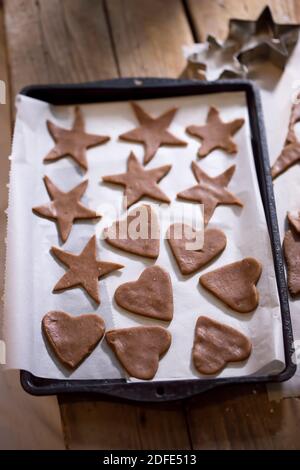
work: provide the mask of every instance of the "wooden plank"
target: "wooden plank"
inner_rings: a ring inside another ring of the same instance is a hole
[[[205,41],[208,34],[214,35],[220,39],[224,39],[228,32],[228,22],[231,17],[237,18],[253,20],[257,18],[262,10],[266,5],[270,5],[274,19],[279,22],[300,22],[300,6],[298,0],[271,0],[267,1],[255,0],[228,0],[219,1],[215,0],[186,0],[187,6],[194,29],[197,41]]]
[[[25,85],[34,83],[73,82],[111,78],[117,76],[117,69],[110,43],[110,38],[102,0],[62,0],[10,0],[5,2],[5,17],[13,97]]]
[[[276,450],[299,449],[300,443],[298,432],[300,413],[300,399],[285,399],[279,402],[270,402],[263,386],[234,386],[215,390],[205,395],[199,400],[191,400],[188,406],[188,415],[193,449],[217,449],[228,450],[237,449],[241,450],[266,449]]]
[[[12,98],[21,87],[33,83],[66,82],[101,79],[118,76],[118,68],[115,59],[115,51],[111,44],[110,33],[106,20],[107,12],[101,0],[12,0],[5,0],[5,15],[12,89]],[[158,449],[165,448],[189,448],[189,438],[182,406],[160,407],[148,407],[98,401],[94,402],[84,402],[68,397],[61,397],[60,402],[66,444],[69,449],[90,448],[132,448]],[[162,73],[177,74],[176,59],[183,64],[180,47],[172,53],[172,58],[165,63],[165,57],[158,55],[151,56],[153,48],[152,42],[148,51],[146,45],[133,57],[139,57],[130,64],[133,75],[145,75],[144,65],[149,61],[149,75]],[[169,35],[169,29],[161,25],[160,36],[165,41]],[[146,1],[139,1],[139,7],[151,13],[151,9]],[[136,9],[138,3],[126,1],[128,11]],[[118,54],[122,74],[126,74],[124,60]],[[178,31],[188,32],[187,22],[184,27],[181,19]],[[164,2],[160,2],[161,11],[157,11],[157,17],[164,12]],[[151,25],[149,21],[143,28],[148,29],[150,38]],[[180,2],[176,2],[177,19],[179,10]],[[170,15],[170,3],[165,10]],[[155,20],[153,9],[151,21]],[[131,53],[129,47],[127,53]]]
[[[107,7],[115,49],[120,71],[122,76],[138,76],[177,77],[183,69],[185,65],[181,50],[182,45],[193,42],[192,34],[180,0],[108,0]]]
[[[170,405],[162,406],[147,405],[141,406],[130,404],[103,402],[81,402],[68,400],[67,404],[61,402],[61,409],[63,414],[64,422],[68,424],[66,432],[66,440],[70,449],[147,449],[151,450],[162,449],[189,449],[190,445],[184,416],[181,406]]]

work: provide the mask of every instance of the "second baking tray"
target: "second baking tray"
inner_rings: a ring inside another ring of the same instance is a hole
[[[293,354],[293,339],[281,248],[267,148],[261,105],[258,92],[249,81],[227,80],[215,82],[201,82],[189,80],[182,80],[142,78],[138,79],[120,79],[82,84],[29,86],[23,89],[21,93],[27,96],[58,105],[92,103],[108,101],[124,101],[217,93],[241,91],[246,94],[251,132],[251,140],[258,181],[268,227],[273,255],[281,310],[286,369],[277,375],[256,375],[228,378],[218,378],[140,382],[128,382],[124,379],[106,380],[61,380],[40,378],[26,371],[21,371],[21,382],[24,389],[28,392],[35,395],[46,395],[64,393],[91,393],[114,398],[138,401],[166,401],[182,399],[195,395],[215,387],[231,383],[270,382],[280,382],[288,379],[295,373],[296,367],[292,360]]]

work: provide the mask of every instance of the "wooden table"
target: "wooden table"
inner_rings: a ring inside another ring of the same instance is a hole
[[[177,77],[185,65],[181,50],[182,45],[205,39],[208,32],[222,38],[226,35],[228,17],[255,19],[266,2],[270,4],[276,20],[283,22],[300,22],[300,0],[276,0],[265,2],[258,0],[66,0],[0,0],[0,79],[5,80],[8,88],[9,103],[0,106],[0,118],[1,126],[0,141],[1,159],[0,184],[6,183],[8,166],[6,160],[10,145],[10,116],[14,114],[13,107],[14,97],[21,87],[32,83],[77,82],[125,76]],[[299,449],[300,399],[285,399],[278,403],[269,402],[265,386],[236,386],[219,389],[183,403],[167,405],[137,405],[99,401],[84,401],[76,397],[59,397],[66,446],[71,449],[283,449]],[[1,201],[1,222],[5,222],[3,211],[8,201]],[[3,256],[3,239],[0,248]]]

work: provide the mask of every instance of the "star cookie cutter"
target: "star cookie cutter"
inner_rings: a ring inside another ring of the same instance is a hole
[[[229,22],[229,32],[227,37],[224,41],[220,41],[210,34],[204,44],[198,44],[199,48],[187,57],[188,63],[180,78],[214,79],[231,78],[243,78],[247,77],[253,65],[259,61],[266,61],[270,62],[279,69],[284,70],[286,64],[298,40],[300,24],[279,24],[274,21],[270,8],[267,6],[261,13],[256,20],[251,20],[231,19]],[[207,77],[209,73],[213,76],[211,78]]]

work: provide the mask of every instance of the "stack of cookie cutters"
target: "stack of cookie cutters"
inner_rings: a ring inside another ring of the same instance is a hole
[[[214,79],[235,78],[246,78],[251,72],[252,67],[258,62],[264,61],[268,61],[283,71],[286,64],[298,40],[300,25],[295,24],[277,24],[274,20],[270,8],[266,7],[255,21],[248,20],[232,19],[229,22],[229,32],[227,37],[223,42],[209,34],[203,47],[199,48],[199,52],[194,52],[187,57],[188,62],[187,66],[183,72],[180,78],[191,78],[204,79],[209,72],[217,74]]]

